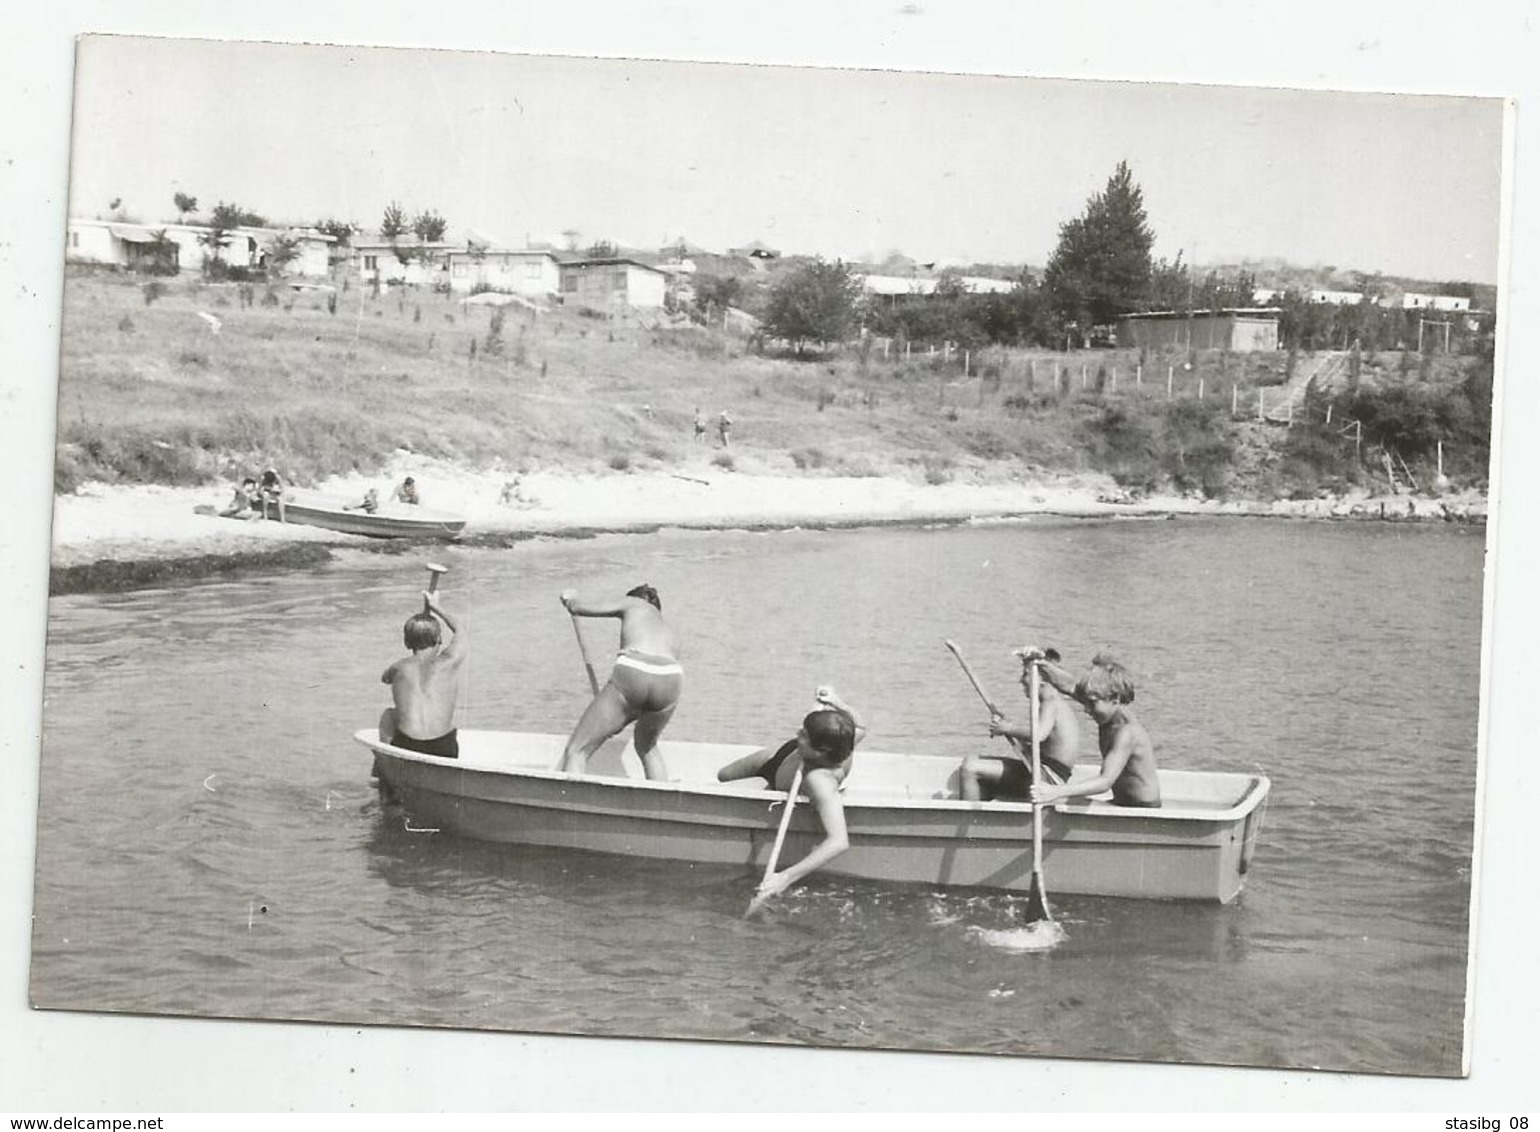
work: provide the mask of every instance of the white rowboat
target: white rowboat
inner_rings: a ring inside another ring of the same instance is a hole
[[[629,743],[616,739],[591,757],[587,776],[555,771],[566,737],[524,732],[460,731],[460,759],[449,760],[391,747],[371,728],[356,732],[355,739],[375,752],[375,767],[384,787],[400,801],[416,825],[468,838],[762,869],[774,839],[784,793],[764,788],[761,778],[718,784],[716,769],[758,748],[746,745],[667,741],[661,747],[674,782],[648,782]],[[1240,892],[1259,834],[1271,783],[1259,774],[1161,770],[1162,808],[1119,807],[1102,798],[1066,800],[1044,813],[1044,868],[1052,893],[1228,902]],[[851,847],[821,871],[879,881],[1028,892],[1032,868],[1031,806],[1020,802],[964,802],[957,797],[957,758],[861,750],[842,792]],[[799,805],[794,811],[781,859],[783,865],[799,859],[823,837],[813,808]],[[1078,767],[1076,777],[1095,775],[1094,767]]]

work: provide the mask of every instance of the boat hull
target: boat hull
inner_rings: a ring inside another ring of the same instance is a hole
[[[345,533],[375,538],[404,538],[425,540],[458,538],[467,521],[460,516],[404,504],[382,504],[375,513],[345,508],[348,501],[319,495],[295,493],[292,498],[286,498],[283,511],[283,521]],[[266,503],[266,519],[279,519],[277,504]]]
[[[665,756],[681,783],[646,782],[630,748],[614,742],[590,761],[590,775],[574,776],[555,771],[565,737],[522,733],[461,732],[462,759],[450,761],[389,747],[370,729],[354,737],[374,751],[380,780],[404,805],[415,828],[429,828],[475,839],[762,869],[768,858],[785,795],[748,782],[717,784],[714,769],[755,748],[724,744],[666,743]],[[1167,804],[1159,810],[1139,810],[1079,799],[1050,808],[1044,815],[1044,868],[1051,893],[1229,902],[1242,888],[1265,808],[1269,780],[1257,775],[1165,771],[1161,778]],[[1031,807],[1020,803],[970,803],[955,797],[955,759],[860,752],[843,801],[851,846],[822,871],[878,881],[1028,892],[1032,873]],[[809,805],[794,810],[781,860],[794,862],[822,839],[821,828]]]

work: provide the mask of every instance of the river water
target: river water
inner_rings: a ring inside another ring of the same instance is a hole
[[[1230,907],[1054,896],[1067,939],[1048,954],[994,950],[977,931],[1011,924],[1009,898],[815,876],[753,923],[739,918],[757,878],[739,870],[487,845],[409,830],[409,816],[380,802],[352,730],[375,722],[427,555],[348,552],[317,570],[51,601],[32,978],[34,1003],[53,1008],[1177,1061],[1421,1074],[1459,1073],[1466,985],[1482,610],[1483,532],[1452,527],[1219,520],[1040,521],[959,528],[650,534],[431,552],[450,564],[443,602],[466,621],[472,648],[462,725],[566,732],[586,701],[586,681],[558,591],[608,592],[651,580],[686,644],[687,691],[667,737],[768,743],[789,733],[818,682],[832,682],[870,718],[872,748],[959,754],[986,743],[983,709],[940,642],[953,637],[1002,703],[1018,702],[1012,645],[1055,644],[1073,664],[1109,647],[1131,668],[1162,766],[1266,772],[1274,789],[1246,892]],[[596,658],[614,642],[612,622],[588,622]]]

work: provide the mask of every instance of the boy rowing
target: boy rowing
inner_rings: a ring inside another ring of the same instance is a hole
[[[620,648],[607,683],[599,689],[578,722],[565,748],[559,769],[572,774],[586,774],[587,760],[602,744],[634,721],[634,745],[649,780],[666,780],[667,770],[656,743],[673,714],[681,692],[683,671],[679,663],[677,637],[661,616],[661,601],[655,588],[643,583],[616,600],[583,602],[572,589],[564,590],[559,599],[573,617],[614,617],[620,619]]]
[[[410,617],[403,627],[404,642],[411,654],[392,663],[383,673],[380,681],[391,686],[393,705],[380,716],[379,731],[381,740],[395,747],[445,758],[457,758],[459,752],[455,719],[467,646],[466,632],[437,603],[434,594],[423,590],[425,610]],[[450,644],[441,646],[440,620],[454,634]]]
[[[1071,704],[1045,681],[1040,686],[1041,701],[1035,720],[1029,712],[1025,723],[1018,723],[1001,715],[993,715],[989,727],[990,736],[1007,738],[1015,753],[1009,757],[967,754],[960,769],[960,795],[964,800],[977,801],[988,798],[1023,800],[1028,799],[1032,768],[1028,759],[1034,728],[1038,729],[1041,760],[1048,783],[1062,783],[1069,779],[1079,746],[1079,722]],[[1030,697],[1030,667],[1023,663],[1020,681],[1024,696]],[[1046,649],[1046,660],[1056,662],[1061,658],[1056,650]]]
[[[1030,801],[1045,805],[1065,798],[1089,796],[1111,790],[1115,805],[1150,808],[1161,806],[1159,778],[1150,737],[1129,706],[1134,701],[1134,687],[1126,669],[1108,653],[1096,654],[1087,670],[1078,680],[1067,670],[1054,662],[1044,650],[1029,646],[1017,650],[1029,679],[1031,665],[1036,664],[1045,683],[1081,704],[1097,723],[1102,763],[1097,776],[1060,785],[1047,783],[1033,784],[1029,790]]]

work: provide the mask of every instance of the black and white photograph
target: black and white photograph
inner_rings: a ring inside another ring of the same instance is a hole
[[[101,31],[73,41],[66,195],[52,217],[61,259],[37,768],[24,995],[40,1014],[374,1030],[665,1042],[756,1070],[772,1052],[960,1054],[989,1071],[1073,1062],[1457,1081],[1470,1075],[1479,905],[1485,792],[1499,791],[1486,745],[1503,403],[1515,102],[1500,91],[1344,89],[806,62],[751,62],[519,48],[509,40],[441,47]]]

